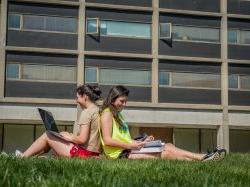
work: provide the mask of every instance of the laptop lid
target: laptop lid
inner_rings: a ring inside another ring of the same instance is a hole
[[[52,113],[43,109],[39,108],[38,109],[38,110],[42,119],[43,122],[45,126],[45,128],[48,132],[49,131],[59,132],[54,119]]]

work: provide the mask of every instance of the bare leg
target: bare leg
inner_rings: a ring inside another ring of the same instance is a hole
[[[146,153],[144,154],[130,154],[128,158],[131,159],[155,159],[160,158],[160,152],[159,154],[155,153]]]
[[[45,133],[37,139],[23,154],[22,156],[25,157],[34,156],[32,155],[37,155],[46,151],[50,149],[51,148],[59,155],[61,156],[70,157],[70,150],[73,146],[73,144],[62,140],[48,133]]]
[[[167,143],[165,146],[165,148],[161,155],[161,158],[171,159],[186,160],[190,161],[193,160],[202,160],[202,159],[204,156],[204,154],[199,154],[190,152],[176,147],[172,144],[171,143]]]

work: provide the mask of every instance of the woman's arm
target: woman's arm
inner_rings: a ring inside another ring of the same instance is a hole
[[[145,144],[144,142],[134,141],[131,143],[127,143],[112,139],[112,121],[113,117],[111,113],[109,112],[104,112],[101,116],[101,123],[102,137],[105,145],[111,146],[114,147],[118,147],[126,149],[139,149]]]
[[[77,144],[82,144],[86,143],[89,137],[90,131],[90,125],[88,124],[83,124],[81,125],[80,126],[80,131],[79,135],[78,135],[71,134],[67,132],[63,132],[59,133],[61,134],[67,139],[71,142]]]

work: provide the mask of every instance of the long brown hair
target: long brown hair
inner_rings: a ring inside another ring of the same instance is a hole
[[[103,104],[102,109],[101,107],[101,112],[107,108],[109,108],[114,118],[119,125],[121,129],[122,126],[123,128],[123,124],[118,114],[119,114],[119,110],[118,112],[113,105],[113,104],[118,97],[123,96],[128,96],[129,94],[129,90],[125,87],[121,85],[116,85],[118,86],[113,86],[110,90],[108,95]]]

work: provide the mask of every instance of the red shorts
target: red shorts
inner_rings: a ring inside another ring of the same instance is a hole
[[[73,157],[88,158],[88,157],[99,156],[99,153],[89,151],[80,146],[76,144],[71,148],[70,152],[70,156]]]

